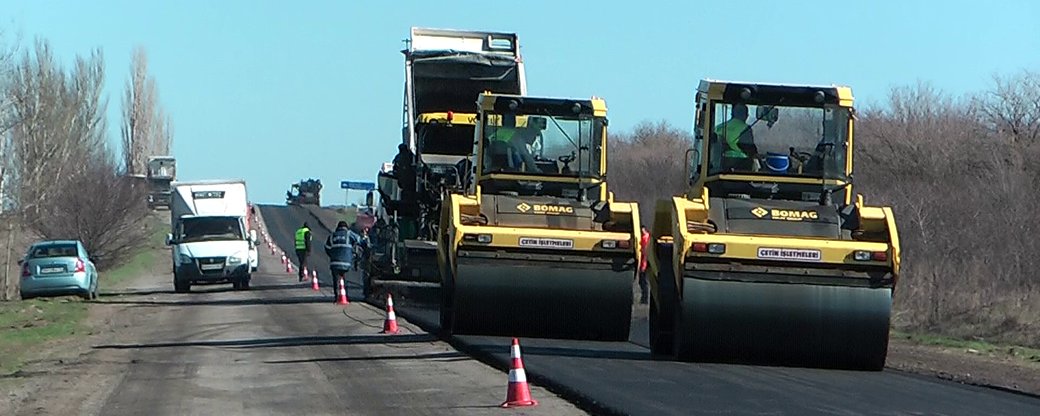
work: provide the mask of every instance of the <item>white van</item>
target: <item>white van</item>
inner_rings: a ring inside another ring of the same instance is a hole
[[[171,214],[171,233],[167,235],[167,243],[172,249],[174,287],[176,292],[188,292],[193,283],[231,283],[235,289],[245,290],[249,288],[252,272],[256,270],[258,260],[256,231],[249,228],[249,207],[244,180],[230,180],[213,180],[172,183]]]

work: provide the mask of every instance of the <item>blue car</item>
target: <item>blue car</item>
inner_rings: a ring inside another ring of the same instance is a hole
[[[24,259],[18,261],[21,267],[21,298],[26,299],[39,296],[77,295],[85,299],[96,299],[98,295],[98,274],[94,263],[81,242],[74,240],[52,240],[37,242],[30,247]]]

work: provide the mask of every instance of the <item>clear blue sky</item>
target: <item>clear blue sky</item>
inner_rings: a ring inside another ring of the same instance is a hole
[[[103,49],[107,62],[111,140],[118,141],[120,95],[129,71],[129,57],[134,44],[146,47],[162,99],[175,124],[175,149],[181,179],[236,177],[247,179],[253,201],[281,203],[290,182],[313,176],[328,184],[323,196],[330,204],[343,202],[339,179],[372,181],[381,162],[390,160],[400,139],[403,84],[403,42],[411,26],[518,32],[527,67],[529,94],[606,98],[613,129],[627,130],[640,121],[663,119],[688,130],[692,117],[692,92],[701,77],[781,82],[850,84],[861,105],[883,100],[889,87],[924,81],[955,95],[988,87],[993,73],[1007,74],[1025,68],[1040,70],[1040,8],[1035,1],[885,1],[607,2],[526,1],[513,4],[496,1],[180,1],[174,2],[5,0],[0,27],[23,34],[23,47],[35,37],[46,37],[65,62],[98,46]]]

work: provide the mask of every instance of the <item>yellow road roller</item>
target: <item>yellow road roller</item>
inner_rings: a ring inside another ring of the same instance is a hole
[[[639,260],[639,217],[637,203],[615,201],[607,185],[607,111],[605,101],[599,98],[583,99],[545,98],[484,92],[477,97],[478,118],[470,171],[463,189],[444,197],[438,236],[438,257],[442,280],[441,329],[447,334],[491,335],[567,339],[628,340],[632,314],[633,286]]]
[[[654,212],[649,274],[651,286],[649,340],[654,358],[693,361],[770,363],[789,365],[882,370],[886,359],[893,294],[900,272],[900,245],[892,208],[865,205],[863,195],[853,193],[853,133],[855,114],[851,89],[843,86],[784,85],[702,80],[697,88],[694,145],[686,154],[689,186],[686,194],[658,202]]]

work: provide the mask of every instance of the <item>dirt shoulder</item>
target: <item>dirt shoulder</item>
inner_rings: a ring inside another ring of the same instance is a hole
[[[1040,395],[1040,366],[1035,357],[1023,356],[1016,348],[1006,347],[977,347],[973,345],[959,346],[960,342],[953,341],[921,340],[916,336],[894,335],[890,341],[888,360],[887,364],[889,368],[967,384],[993,387],[1035,395]],[[940,342],[953,345],[933,345]]]
[[[138,276],[126,278],[122,281],[103,289],[100,302],[84,302],[67,299],[55,299],[47,301],[55,303],[68,302],[70,306],[82,307],[86,316],[71,324],[75,328],[55,339],[34,344],[31,350],[23,355],[16,371],[0,378],[0,388],[7,393],[0,399],[0,414],[77,414],[100,405],[110,392],[107,388],[117,385],[129,360],[126,351],[94,351],[89,346],[126,337],[132,317],[122,313],[126,307],[105,302],[114,298],[137,292],[134,288],[138,283],[153,280],[157,277],[152,274],[143,274]],[[155,255],[151,257],[158,263],[165,259],[166,265],[152,263],[147,269],[153,271],[168,270],[169,255]]]
[[[388,406],[400,407],[396,413],[424,413],[444,405],[447,413],[494,414],[504,392],[505,375],[465,357],[428,335],[420,333],[404,319],[398,320],[404,334],[396,338],[375,334],[384,320],[383,311],[358,302],[347,309],[326,303],[327,293],[317,294],[274,271],[278,261],[262,254],[262,272],[254,275],[254,290],[247,292],[201,287],[187,295],[172,293],[168,249],[164,248],[141,273],[103,291],[100,301],[86,303],[80,331],[73,336],[45,343],[28,355],[20,370],[0,380],[0,415],[127,414],[186,414],[209,408],[213,414],[269,413],[339,414],[348,408],[363,413],[386,413]],[[544,403],[528,414],[583,414],[580,410],[534,385],[531,390]]]

